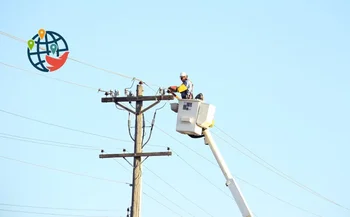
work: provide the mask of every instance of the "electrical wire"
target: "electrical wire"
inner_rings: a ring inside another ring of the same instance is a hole
[[[5,66],[9,67],[26,72],[27,72],[40,76],[44,77],[48,79],[54,80],[77,86],[92,90],[98,90],[98,88],[96,88],[89,86],[73,82],[64,80],[63,79],[55,78],[48,76],[44,74],[39,73],[28,70],[18,67],[2,62],[0,62],[0,64],[4,65]]]
[[[208,179],[196,170],[193,168],[195,167],[190,166],[190,164],[182,158],[180,157],[181,156],[177,154],[178,158],[179,156],[181,160],[182,159],[183,161],[197,172],[199,174],[212,184],[214,184],[210,182],[209,179]],[[5,134],[6,135],[14,136],[15,135]],[[28,137],[19,137],[22,138],[27,138],[28,140]],[[73,145],[69,143],[64,143],[64,144],[68,144]],[[284,200],[280,199],[278,200],[282,201]],[[53,142],[55,141],[51,141],[49,142]],[[29,139],[34,139],[32,138],[31,138]],[[1,132],[0,134],[2,134]],[[41,141],[43,141],[42,139]],[[47,139],[46,141],[48,141]],[[247,182],[246,180],[245,182]],[[269,195],[271,195],[270,193]]]
[[[226,143],[230,145],[233,148],[262,166],[281,177],[304,190],[322,199],[335,205],[339,207],[347,210],[350,211],[350,209],[326,197],[317,192],[305,185],[299,182],[292,177],[283,172],[277,168],[273,165],[269,163],[261,157],[256,154],[248,148],[235,139],[230,135],[225,132],[220,128],[216,126],[217,129],[224,134],[230,138],[255,157],[258,158],[256,159],[254,158],[244,152],[226,140],[214,133],[217,137],[221,139]],[[263,164],[260,161],[266,164],[266,165]],[[260,160],[259,162],[257,159],[259,159]]]
[[[306,212],[308,211],[304,209],[296,206],[284,200],[279,198],[256,186],[238,177],[237,178],[239,179],[263,192],[276,199],[294,207]],[[218,187],[214,184],[207,178],[199,172],[189,163],[180,156],[180,155],[173,151],[177,156],[189,166],[196,172],[208,181],[209,181],[213,186]],[[63,144],[76,145],[74,144],[68,143],[64,143],[52,141],[46,140],[35,139],[26,137],[14,136],[16,137],[30,139],[42,141],[46,141]],[[15,135],[0,133],[1,134],[6,135],[13,136]],[[180,206],[173,202],[172,203],[179,207]],[[150,187],[154,190],[156,191],[154,188],[147,184]],[[165,197],[168,201],[170,201],[169,199]],[[218,188],[221,192],[222,190]],[[229,196],[225,193],[224,191],[225,195]],[[164,197],[161,193],[160,195],[161,195]],[[92,146],[87,146],[90,147]],[[118,160],[117,162],[119,163]],[[232,199],[230,196],[229,197]],[[318,216],[320,215],[315,215]],[[79,144],[78,146],[80,146]],[[163,181],[165,181],[164,179]]]
[[[142,145],[145,137],[145,126],[146,128],[145,120],[145,116],[143,112],[142,115],[142,123],[143,121],[142,126],[142,132],[143,130],[142,135],[142,143],[141,143]]]
[[[23,119],[29,120],[40,123],[48,125],[53,126],[64,129],[72,131],[78,132],[89,135],[105,138],[109,139],[123,142],[130,143],[130,141],[111,137],[98,134],[85,131],[80,130],[67,127],[51,123],[43,121],[28,117],[11,112],[1,109],[0,108],[0,112],[12,115],[18,117],[22,118]]]
[[[149,187],[154,191],[171,203],[184,212],[188,213],[189,215],[194,216],[194,215],[189,212],[185,210],[179,205],[164,195],[164,192],[158,192],[160,191],[155,188],[151,186],[153,185],[148,184],[146,181],[143,181],[144,185],[148,186]],[[132,174],[132,171],[131,171],[123,165],[118,161],[115,158],[114,161],[122,166],[126,171],[130,173],[131,172]],[[147,170],[151,171],[151,170],[147,168]],[[170,208],[165,206],[166,208],[170,209]],[[140,177],[136,177],[136,179],[138,178]],[[164,204],[160,204],[162,205],[164,206]],[[156,202],[160,203],[159,201]],[[173,211],[172,209],[171,211]]]
[[[153,130],[155,120],[156,114],[156,112],[155,112],[152,120],[150,132],[149,136],[147,140],[142,146],[142,148],[147,145],[151,138]]]
[[[159,192],[159,191],[150,185],[146,183],[144,184],[149,187],[156,192],[162,197],[166,199],[168,201],[174,205],[179,209],[185,212],[194,217],[195,217],[194,215],[189,212],[185,211],[182,207],[174,202],[164,195],[164,193]]]
[[[91,148],[95,150],[98,150],[95,146],[87,145],[74,144],[74,143],[59,142],[50,140],[46,140],[40,139],[29,137],[20,136],[6,133],[1,133],[0,131],[0,135],[3,135],[17,138],[31,140],[45,142],[60,144],[65,145],[80,147]]]
[[[192,214],[184,210],[181,206],[177,204],[173,201],[169,199],[169,198],[165,196],[163,192],[158,192],[160,191],[153,187],[145,181],[143,181],[143,184],[149,187],[154,191],[171,203],[177,207],[181,210],[185,212],[186,212],[192,216],[193,216]],[[152,197],[151,197],[144,192],[142,193],[154,200],[158,203],[165,207],[174,213],[180,215],[173,210],[167,206],[162,203],[161,203],[157,200],[156,200]],[[132,171],[131,171],[123,165],[120,162],[115,159],[113,159],[113,160],[124,168],[127,172],[132,173]],[[136,179],[140,177],[141,176],[137,177],[136,178]]]
[[[115,106],[118,110],[124,111],[126,109],[121,108],[120,109],[116,103]]]
[[[71,58],[68,59],[72,59],[72,60],[89,66],[97,69],[111,73],[118,75],[122,77],[131,78],[130,76],[126,76],[122,74],[118,73],[115,73],[109,70],[105,70],[105,69],[94,66]],[[7,33],[0,31],[0,35],[1,34],[5,36],[9,37],[22,42],[26,43],[26,41],[22,39],[16,37]],[[335,202],[334,201],[327,198],[312,190],[312,191],[320,196],[326,200],[333,203],[334,204],[349,210],[349,208],[344,207],[341,205]],[[144,83],[149,87],[150,84]],[[134,79],[137,80],[142,81],[139,79]],[[158,85],[153,85],[156,86]]]
[[[286,204],[299,210],[304,212],[318,217],[323,217],[320,215],[315,213],[301,207],[295,205],[274,195],[268,192],[257,186],[252,184],[241,178],[237,177],[236,178],[249,185],[260,191],[269,196],[277,200]]]
[[[128,114],[128,132],[130,137],[134,142],[135,140],[132,135],[131,132],[131,125],[130,121],[131,123],[130,116],[130,111]]]
[[[143,194],[156,202],[169,210],[175,214],[179,216],[183,216],[182,215],[173,210],[159,201],[153,197],[144,192],[143,193]]]
[[[173,149],[172,151],[173,153],[188,166],[194,171],[207,181],[218,190],[224,194],[226,196],[233,200],[234,200],[234,198],[226,192],[224,191],[211,181],[204,175],[201,173],[194,167],[176,152]]]
[[[153,126],[155,127],[169,137],[176,141],[180,144],[186,148],[190,150],[197,155],[207,161],[213,165],[217,167],[217,164],[212,161],[206,157],[199,153],[193,149],[189,147],[185,144],[170,134],[165,131],[161,128],[156,125]]]
[[[82,87],[86,87],[88,86],[78,84],[76,83],[71,82],[62,80],[60,79],[55,79],[50,77],[44,76],[45,77],[59,81],[64,82],[70,84],[71,84]],[[25,70],[20,68],[9,65],[1,62],[3,65],[15,68],[21,70],[25,71],[29,71],[30,70]],[[167,102],[161,107],[163,107],[169,102]],[[90,89],[94,89],[96,88],[87,87]],[[34,73],[40,75],[42,74]],[[190,149],[190,150],[194,151],[191,149]],[[213,163],[210,161],[209,161],[209,162]],[[218,129],[220,130],[219,127]],[[205,159],[207,160],[206,157]],[[202,155],[201,157],[203,157]],[[226,193],[225,195],[227,195]],[[220,190],[221,192],[221,189]]]
[[[103,178],[101,178],[85,174],[78,173],[65,170],[54,168],[53,168],[46,166],[32,163],[21,160],[16,159],[0,155],[0,159],[1,158],[12,161],[37,167],[44,168],[46,169],[60,172],[74,175],[91,178],[93,179],[106,181],[121,184],[125,184],[130,185],[130,183],[124,181],[120,181]]]
[[[160,191],[153,187],[145,181],[143,181],[143,184],[151,188],[151,189],[157,193],[162,197],[171,203],[184,212],[188,213],[189,215],[194,216],[194,215],[189,212],[185,210],[179,205],[164,195],[164,192],[160,192]],[[132,174],[132,171],[131,171],[123,165],[120,164],[120,162],[115,159],[114,158],[115,162],[119,163],[124,169],[130,173],[131,172]],[[172,211],[171,209],[163,204],[160,204],[164,206]],[[140,177],[136,177],[136,179],[138,178]],[[156,202],[160,203],[159,201]],[[148,170],[150,170],[149,168]]]
[[[85,211],[102,212],[110,212],[121,211],[118,209],[91,209],[75,208],[71,208],[53,207],[42,206],[24,205],[13,204],[5,203],[0,203],[0,206],[7,206],[14,207],[29,208],[40,209],[57,210],[75,211]]]
[[[147,171],[149,171],[159,179],[162,181],[171,188],[175,191],[185,199],[194,205],[208,215],[213,217],[213,215],[211,214],[203,208],[193,201],[186,196],[170,184],[157,174],[151,170],[149,169],[145,166],[143,167],[149,170]]]
[[[235,175],[234,177],[242,181],[248,185],[264,193],[269,196],[282,202],[292,207],[296,208],[309,214],[310,214],[321,217],[320,216],[320,215],[314,213],[303,208],[297,206],[278,197],[270,193],[243,179]],[[213,183],[196,169],[189,163],[181,157],[173,150],[174,153],[184,162],[197,173],[200,175],[211,184],[217,188],[217,186]],[[173,137],[165,131],[161,130],[161,131],[181,144],[182,142]],[[219,190],[224,193],[220,188]],[[224,194],[227,196],[228,196],[226,193]],[[216,166],[218,167],[217,163]],[[198,154],[201,156],[199,153]],[[159,175],[158,177],[160,178]],[[230,198],[232,199],[231,196]],[[159,127],[158,129],[160,129]]]
[[[4,209],[0,209],[0,211],[6,212],[19,213],[33,214],[42,215],[60,216],[79,217],[109,217],[107,216],[92,216],[82,215],[66,214],[50,213],[35,212],[27,211],[14,210]]]
[[[151,89],[154,90],[154,89],[149,86],[155,86],[159,87],[158,85],[152,84],[148,82],[145,82],[140,79],[123,74],[118,72],[114,72],[114,71],[99,67],[96,66],[85,62],[71,57],[68,57],[68,59],[69,59],[76,62],[90,67],[99,70],[112,74],[119,76],[124,78],[131,79],[141,82],[142,82]],[[17,37],[5,32],[1,31],[0,30],[0,34],[7,37],[11,38],[24,43],[27,43],[27,41]],[[46,49],[40,48],[44,50]]]
[[[131,89],[133,86],[135,82],[135,76],[132,80],[132,83],[130,87],[129,88],[125,88],[125,90]]]
[[[67,145],[53,144],[46,143],[44,142],[32,141],[19,138],[14,137],[2,136],[0,134],[0,138],[9,139],[25,142],[31,143],[44,145],[49,146],[54,146],[58,147],[71,148],[83,150],[100,150],[96,148],[87,147],[83,147]]]

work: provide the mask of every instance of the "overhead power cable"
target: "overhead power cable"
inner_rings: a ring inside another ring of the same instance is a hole
[[[290,206],[295,208],[308,214],[310,214],[318,217],[322,217],[322,216],[304,208],[297,206],[291,203],[276,196],[268,192],[257,186],[250,183],[245,180],[238,177],[236,177],[236,178],[249,185],[253,187],[267,195],[277,200]]]
[[[258,159],[254,158],[239,149],[235,146],[216,134],[217,137],[221,139],[226,143],[230,145],[233,148],[262,166],[269,170],[288,181],[302,189],[322,199],[348,211],[350,211],[350,209],[324,196],[307,186],[299,182],[292,177],[280,170],[270,163],[265,160],[261,157],[256,154],[251,150],[232,137],[232,136],[225,132],[220,128],[216,126],[217,129],[238,144],[252,155]]]
[[[154,175],[164,182],[167,185],[175,191],[185,199],[194,205],[208,215],[213,217],[213,215],[211,214],[202,207],[200,206],[196,203],[190,199],[181,192],[174,187],[170,184],[157,174],[151,170],[149,170],[145,165],[144,167],[146,168]]]
[[[53,126],[64,129],[68,130],[82,133],[95,136],[109,139],[113,140],[117,140],[118,141],[130,143],[130,141],[111,137],[98,134],[85,131],[80,130],[67,127],[51,123],[43,121],[28,117],[11,112],[1,109],[0,108],[0,112],[1,112],[12,115],[18,117],[19,117],[23,119],[29,120],[40,123],[48,125]]]
[[[162,203],[158,200],[144,192],[143,193],[143,194],[156,202],[169,210],[175,214],[181,217],[182,215],[178,213],[164,204]]]
[[[42,215],[59,216],[77,217],[110,217],[108,216],[90,216],[84,215],[68,214],[51,213],[34,212],[28,211],[14,210],[4,209],[0,209],[0,213],[1,211],[4,212],[20,213],[31,214]]]
[[[77,58],[68,57],[68,59],[93,68],[99,70],[112,74],[125,78],[135,80],[141,82],[142,82],[147,86],[154,91],[156,91],[150,86],[155,86],[160,87],[158,86],[141,80],[141,79],[130,76],[117,72],[93,65],[83,61],[76,59]],[[1,36],[2,35],[13,39],[24,43],[27,43],[27,40],[22,39],[5,32],[1,31],[0,32]],[[46,49],[42,48],[40,49],[44,50]]]
[[[75,211],[84,211],[101,212],[112,212],[119,211],[121,210],[113,209],[95,209],[77,208],[71,208],[53,207],[42,206],[24,205],[14,204],[4,203],[0,203],[0,206],[5,206],[16,207],[27,208],[40,209],[57,210]]]
[[[240,180],[250,186],[260,191],[273,198],[290,206],[312,215],[316,216],[321,217],[321,216],[312,212],[308,210],[295,205],[272,194],[253,184],[235,175],[235,179],[236,177],[239,181]],[[203,175],[196,169],[192,166],[190,166],[188,162],[187,162],[181,157],[177,154],[180,159],[186,163],[188,165],[196,172],[200,175],[206,180],[213,185],[215,185],[207,178]],[[187,148],[187,146],[177,139],[166,132],[160,128],[157,129],[159,129],[164,133],[179,143],[185,145]],[[197,152],[193,150],[195,152],[199,155],[202,156]],[[216,163],[215,166],[219,167]],[[173,151],[175,154],[177,153]]]
[[[127,78],[131,78],[135,80],[141,81],[141,79],[136,79],[133,77],[124,75],[120,73],[116,73],[112,71],[108,70],[88,64],[78,60],[74,59],[71,58],[71,60],[87,65],[91,67],[117,75],[123,77]],[[330,202],[336,205],[345,209],[350,210],[349,208],[345,207],[334,201],[320,194],[304,185],[300,183],[293,183],[301,187],[298,185],[300,184],[303,185],[306,189],[303,190],[310,189],[307,191],[312,192],[316,193],[315,194],[329,202]],[[26,43],[26,41],[10,34],[0,31],[0,34],[14,39],[22,42]],[[149,85],[160,87],[157,85],[153,85],[148,83],[144,83],[147,84],[145,85],[149,87]]]
[[[57,78],[52,77],[45,74],[34,72],[30,70],[25,69],[12,65],[2,62],[0,62],[0,64],[4,65],[5,66],[19,70],[33,74],[49,79],[54,80],[65,83],[72,85],[78,86],[84,88],[91,90],[93,90],[97,91],[99,89],[89,86],[73,82]]]
[[[156,192],[162,197],[174,205],[182,211],[187,213],[192,216],[194,216],[194,215],[187,211],[182,208],[184,207],[182,207],[164,195],[164,192],[161,192],[155,188],[150,184],[149,184],[145,181],[143,181],[144,185],[148,186],[149,187],[154,191]],[[168,209],[174,213],[176,214],[178,213],[169,207],[163,204],[157,200],[153,198],[149,195],[148,195],[144,192],[142,193],[146,195],[155,201]],[[128,168],[123,165],[117,160],[113,158],[113,160],[124,168],[127,172],[132,173]],[[149,168],[148,170],[150,170]]]
[[[125,184],[129,185],[132,184],[124,181],[120,181],[103,178],[101,178],[93,176],[87,174],[83,174],[70,171],[54,168],[53,168],[46,166],[32,163],[21,160],[16,159],[0,155],[0,159],[1,158],[12,161],[18,162],[20,163],[29,165],[37,167],[44,168],[46,169],[60,172],[74,175],[91,178],[94,179],[106,181],[121,184]]]
[[[86,150],[101,150],[95,147],[87,146],[80,145],[68,143],[50,144],[49,142],[53,143],[57,143],[59,142],[44,140],[45,141],[38,140],[40,141],[36,141],[33,139],[28,139],[28,137],[23,137],[15,136],[8,134],[0,133],[0,138],[15,140],[25,142],[31,143],[44,145],[49,146],[54,146],[59,147],[70,148]],[[3,136],[4,135],[6,136]]]

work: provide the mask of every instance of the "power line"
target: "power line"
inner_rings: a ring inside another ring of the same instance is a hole
[[[296,182],[293,184],[297,184],[300,188],[302,186],[315,195],[320,197],[340,207],[350,210],[350,209],[343,206],[339,204],[334,201],[327,198],[316,192],[304,185],[294,180]],[[115,74],[122,77],[128,78],[132,78],[132,77],[124,75],[120,73],[116,73],[112,71],[108,70],[98,67],[86,63],[72,58],[68,58],[70,59],[77,62],[84,64],[97,69],[110,73]],[[26,41],[17,37],[14,36],[7,33],[3,32],[0,31],[0,34],[14,39],[22,42],[26,43]],[[140,79],[135,79],[133,76],[133,79],[141,81]],[[148,84],[144,83],[149,87],[150,84]],[[193,149],[190,149],[189,147],[189,149],[193,151]],[[203,158],[207,160],[209,160],[205,158],[205,157]],[[208,161],[212,163],[214,162]],[[286,177],[290,177],[286,175]],[[175,137],[170,136],[173,138]],[[197,154],[199,153],[194,152]],[[204,157],[203,156],[199,155],[202,157]],[[181,141],[180,144],[182,144]],[[153,85],[156,86],[158,85]],[[162,131],[161,128],[160,130]],[[282,171],[281,173],[283,174]]]
[[[215,165],[216,164],[212,162],[202,155],[198,154],[199,153],[195,151],[184,144],[169,134],[168,134],[160,128],[156,127],[165,133],[169,136],[176,140],[181,144],[188,148],[195,153],[211,163]],[[82,85],[67,81],[66,81],[59,79],[53,79],[55,80],[68,83],[71,84],[82,87],[87,87],[84,85]],[[215,185],[207,178],[200,173],[196,170],[195,171],[208,181],[211,184],[223,192],[221,189],[220,189]],[[7,113],[9,112],[7,112],[0,109],[0,111]],[[73,129],[69,128],[63,127],[66,129],[72,130]],[[19,69],[21,68],[13,67],[15,68],[26,71],[23,69]],[[77,132],[82,132],[86,133],[87,132],[81,131],[80,130]],[[188,163],[184,161],[186,164],[190,166],[189,163]],[[10,65],[2,63],[3,64],[12,67]],[[238,149],[240,152],[246,155],[244,152],[242,152]],[[179,159],[185,160],[179,156],[179,155],[177,156],[181,158]],[[60,127],[62,126],[54,125],[52,126],[56,126]],[[229,195],[225,193],[226,197],[227,196]],[[4,138],[8,138],[9,137],[2,137]],[[36,142],[34,142],[39,144],[41,144],[40,143]],[[50,77],[45,76],[45,77],[50,78]],[[40,121],[38,121],[41,123],[44,123]],[[46,124],[50,124],[45,122],[44,122]],[[250,156],[247,155],[247,156],[251,158]],[[93,89],[95,88],[91,88],[89,89]],[[11,113],[9,114],[13,114],[15,113]],[[25,116],[21,116],[19,117],[23,117]],[[222,130],[218,128],[218,129],[222,131]],[[49,144],[47,145],[51,145],[53,144]],[[9,138],[11,139],[13,139],[14,138]],[[252,158],[254,161],[255,159]],[[118,139],[117,139],[117,140],[121,141]],[[42,144],[44,144],[45,143],[41,143]],[[32,120],[34,119],[29,119]],[[36,121],[38,120],[33,120]],[[97,134],[92,134],[95,135]],[[112,137],[107,137],[110,138]],[[116,138],[111,138],[114,139]],[[126,140],[121,140],[124,141]],[[31,141],[26,141],[29,142]],[[96,150],[98,149],[93,149]],[[16,116],[18,116],[17,114]],[[50,125],[52,125],[51,123]],[[105,137],[104,135],[103,137]],[[84,149],[83,147],[82,149]],[[269,167],[268,169],[270,169]]]
[[[4,209],[0,209],[0,211],[7,212],[21,213],[30,214],[47,215],[57,216],[61,216],[78,217],[109,217],[107,216],[93,216],[81,215],[65,214],[50,213],[34,212],[27,211],[13,210]]]
[[[71,143],[61,142],[51,140],[47,140],[35,138],[29,137],[20,136],[6,133],[1,133],[0,131],[0,135],[3,135],[17,138],[31,140],[45,142],[61,144],[66,145],[81,147],[90,148],[97,150],[100,150],[95,147],[90,145],[83,145]]]
[[[176,156],[180,158],[184,163],[192,169],[198,174],[204,178],[206,180],[213,186],[218,190],[231,199],[234,200],[230,195],[221,189],[215,184],[211,181],[205,176],[196,169],[189,163],[177,153],[173,150],[173,153],[177,155]]]
[[[7,157],[5,156],[1,156],[0,154],[0,158],[17,162],[24,164],[25,164],[37,167],[44,168],[46,169],[60,172],[65,173],[71,174],[79,176],[91,178],[93,179],[106,181],[121,184],[125,184],[129,185],[132,184],[124,181],[120,181],[103,178],[101,178],[85,174],[82,174],[65,170],[54,168],[53,168],[46,166],[32,163],[21,160],[16,159]]]
[[[306,213],[311,214],[318,217],[322,217],[321,215],[314,213],[308,210],[301,207],[295,205],[274,195],[268,192],[257,186],[250,183],[245,180],[238,177],[236,178],[238,179],[253,187],[267,195],[273,198],[290,206],[302,211]]]
[[[12,204],[4,203],[0,203],[1,206],[9,206],[14,207],[29,208],[40,209],[57,210],[75,211],[85,211],[102,212],[110,212],[119,211],[121,210],[105,209],[91,209],[73,208],[68,208],[56,207],[38,206],[26,205]]]
[[[279,198],[256,186],[246,181],[241,178],[237,177],[237,178],[259,190],[278,200],[283,202],[294,207],[303,211],[309,212],[308,211],[302,208],[296,206],[284,200]],[[178,154],[175,152],[177,156],[189,166],[196,172],[204,178],[209,182],[215,187],[218,187],[214,184],[207,178],[192,166]],[[158,193],[160,194],[169,201],[176,205],[177,207],[181,207],[169,199],[160,193],[155,189],[149,185],[150,184],[144,183],[148,186],[149,186]],[[75,144],[68,143],[64,143],[53,141],[47,140],[35,139],[33,140],[46,141],[57,143],[73,145]],[[24,137],[16,136],[20,138],[33,139],[33,138]],[[154,172],[147,168],[149,170],[159,178],[161,178],[159,176],[154,173]],[[15,135],[0,133],[1,134],[6,135],[13,136]],[[77,175],[82,175],[80,174],[69,172],[69,173]],[[164,180],[165,179],[161,179],[162,181],[168,183],[166,184],[171,185]],[[218,188],[219,190],[223,192],[222,190]],[[90,147],[92,146],[88,146],[86,147]],[[115,161],[119,163],[119,162],[115,160]],[[91,176],[87,176],[90,177],[91,179]],[[22,163],[24,162],[22,161],[21,161]],[[226,192],[225,195],[227,195]],[[56,170],[58,169],[53,169]],[[97,178],[100,179],[102,178]],[[318,216],[320,215],[315,215]]]
[[[252,184],[245,180],[237,176],[234,176],[238,179],[264,193],[284,203],[307,213],[320,217],[320,215],[313,213],[305,209],[292,204],[292,203],[286,201],[266,191],[261,188],[257,187],[256,185]],[[196,169],[187,162],[182,158],[180,156],[180,158],[196,172],[212,184],[212,182],[207,178],[203,175]],[[164,133],[178,142],[186,146],[187,148],[187,146],[180,141],[173,137],[169,134],[160,128],[157,129],[159,129]],[[177,153],[173,151],[175,154]],[[197,151],[192,150],[195,152]],[[214,165],[217,166],[219,165]],[[198,152],[197,154],[199,154]],[[178,156],[179,158],[179,155]]]
[[[36,75],[41,76],[45,78],[58,81],[77,86],[92,90],[98,90],[98,88],[96,88],[89,86],[73,82],[64,80],[63,79],[55,78],[48,76],[44,74],[39,73],[28,70],[12,65],[2,62],[0,62],[0,64],[4,65],[5,66],[13,68],[19,70],[31,73]]]
[[[67,148],[71,148],[85,150],[99,150],[101,149],[93,148],[92,148],[88,146],[87,147],[74,145],[68,143],[69,145],[56,144],[52,144],[44,142],[33,141],[20,138],[21,137],[16,137],[2,136],[0,135],[0,138],[10,139],[19,141],[31,143],[44,145],[51,146],[62,147]]]
[[[188,213],[190,215],[194,217],[194,215],[189,212],[184,210],[182,207],[171,200],[163,194],[161,193],[156,189],[150,185],[145,182],[143,183],[146,185],[156,192],[168,201],[174,205],[181,210]]]
[[[61,170],[59,169],[51,168],[44,166],[27,162],[21,160],[17,160],[15,159],[2,156],[0,156],[2,158],[27,164],[34,166],[40,167],[57,171],[64,172],[76,175],[92,178],[111,182],[122,183],[130,185],[131,183],[122,182],[108,179],[95,177],[88,175],[75,173],[73,172]],[[10,204],[0,203],[0,205],[14,206],[18,207],[37,208],[48,209],[52,209],[71,210],[79,210],[84,211],[82,210],[89,211],[114,211],[112,210],[84,209],[61,208],[33,206],[18,205]],[[174,213],[180,216],[178,213],[162,203],[157,200],[144,192],[143,193],[150,198],[168,209]],[[28,213],[37,214],[41,214],[39,213],[30,212]],[[62,215],[65,216],[73,216],[71,215]],[[0,209],[0,211],[5,211],[2,209]],[[153,188],[153,190],[157,191],[158,192],[157,190]],[[120,166],[122,166],[127,170],[123,165]],[[120,163],[117,161],[116,161],[116,162]],[[169,201],[171,200],[169,199],[168,199]],[[46,214],[48,213],[43,213]],[[91,216],[86,216],[89,217]]]
[[[229,137],[243,148],[253,155],[254,156],[272,168],[267,167],[267,166],[262,164],[255,159],[240,150],[236,147],[229,143],[225,140],[224,141],[230,145],[238,151],[254,161],[258,163],[264,167],[280,176],[288,181],[309,192],[320,198],[325,200],[335,205],[350,211],[350,208],[348,208],[326,197],[305,185],[299,182],[292,177],[286,174],[269,163],[265,160],[254,153],[254,152],[247,148],[238,141],[218,127],[216,126],[217,129]],[[46,75],[34,72],[11,65],[1,62],[0,63],[6,66],[14,68],[20,70],[29,72],[50,79],[74,85],[85,88],[96,90],[98,88],[94,88],[89,86],[76,83],[56,78],[54,78],[47,76]],[[0,33],[4,35],[15,39],[18,40],[15,36],[11,36],[8,34],[3,34],[3,32],[0,32]],[[203,158],[207,160],[204,156],[200,156]],[[132,78],[129,75],[128,78]],[[212,163],[214,162],[208,161]],[[270,169],[273,168],[274,170]],[[135,80],[134,77],[133,80]]]
[[[56,79],[54,80],[60,81],[67,82],[65,83],[73,84],[78,86],[85,87],[85,85],[82,85],[74,83],[71,82],[58,79]],[[13,66],[10,65],[5,63],[1,63],[7,66],[15,68],[20,70],[27,71],[31,72],[31,71],[23,69]],[[35,142],[34,143],[47,145],[51,145],[53,144],[48,144]],[[205,178],[212,184],[213,184],[212,182],[202,175]],[[45,76],[44,77],[52,79],[50,78],[52,77]],[[162,109],[166,104],[166,103],[161,107]],[[42,74],[36,73],[34,73],[40,75]],[[79,148],[77,147],[71,147],[74,148]],[[222,190],[218,188],[221,192]],[[28,142],[32,142],[30,141],[25,141]],[[60,146],[63,147],[67,147],[65,146]],[[2,138],[6,138],[8,137],[4,137]],[[14,138],[10,138],[8,139],[12,139]],[[85,149],[87,148],[83,148],[81,149]],[[196,172],[200,174],[198,171]],[[216,188],[218,187],[214,185]],[[227,195],[226,192],[225,195]],[[90,88],[93,89],[95,88]],[[19,140],[22,141],[24,140]],[[58,145],[53,145],[56,146]],[[97,149],[92,149],[95,150]],[[181,158],[180,155],[179,157]],[[152,146],[151,144],[150,146]]]
[[[178,207],[181,210],[185,212],[186,212],[183,208],[171,200],[163,194],[156,189],[151,186],[151,185],[144,181],[145,186],[146,185],[156,192],[171,203]],[[142,193],[144,194],[150,198],[163,206],[174,213],[180,216],[182,216],[179,214],[175,211],[169,207],[162,203],[157,200],[144,192]],[[126,171],[130,172],[127,168],[118,161],[115,158],[114,161],[121,165]],[[188,212],[189,214],[193,216],[192,214]]]
[[[300,210],[309,214],[310,214],[321,217],[320,215],[310,212],[310,211],[303,208],[297,206],[276,196],[270,193],[255,185],[237,176],[234,176],[238,179],[250,186],[253,187],[269,196],[286,204],[290,206]],[[187,162],[181,157],[173,150],[174,153],[181,159],[190,167],[196,172],[209,182],[214,186],[224,193],[224,194],[232,199],[234,199],[220,189],[207,178],[196,169],[190,164]]]
[[[71,57],[68,57],[68,59],[79,63],[96,69],[99,70],[112,74],[125,78],[134,80],[142,82],[151,89],[154,90],[154,89],[149,86],[155,86],[159,87],[157,85],[142,81],[143,80],[133,77],[117,72],[96,66],[85,62]],[[5,32],[1,31],[0,30],[0,34],[18,41],[25,43],[27,43],[27,41],[17,37]],[[44,48],[40,48],[43,49],[44,51]]]
[[[269,163],[261,157],[254,153],[253,151],[246,147],[238,141],[218,127],[216,126],[217,129],[224,134],[230,138],[255,157],[259,159],[261,161],[267,165],[263,164],[257,160],[245,153],[229,142],[216,134],[217,137],[221,139],[228,144],[233,148],[262,166],[276,174],[290,182],[296,185],[302,189],[307,191],[312,194],[339,207],[347,210],[350,211],[350,209],[326,197],[317,192],[305,185],[299,182],[292,177],[288,175],[271,164]]]
[[[165,131],[161,128],[154,124],[154,128],[155,127],[162,132],[185,147],[190,150],[194,153],[210,163],[215,166],[216,166],[218,165],[206,157],[202,155],[196,151],[189,147],[179,140],[170,134]],[[150,123],[148,120],[146,121]]]
[[[130,141],[126,140],[119,139],[111,137],[98,134],[85,131],[80,130],[67,127],[51,123],[35,119],[21,115],[11,112],[1,109],[0,108],[0,112],[2,112],[8,114],[25,119],[44,124],[57,127],[60,128],[68,130],[82,133],[95,136],[109,139],[113,140],[117,140],[118,141],[130,143]]]
[[[183,216],[182,215],[173,210],[164,204],[160,202],[156,199],[153,197],[149,195],[144,192],[142,193],[145,195],[156,202],[163,206],[175,214],[179,216]]]
[[[175,191],[185,199],[200,209],[205,213],[208,215],[213,217],[213,215],[208,212],[203,208],[196,203],[192,201],[192,200],[187,197],[182,193],[166,181],[154,172],[153,171],[148,169],[151,173],[157,177],[167,185]],[[147,168],[146,166],[143,167]]]
[[[171,200],[158,190],[155,188],[154,188],[149,184],[145,181],[144,180],[144,184],[149,187],[160,195],[168,201],[174,205],[181,210],[187,213],[192,216],[195,216],[189,212],[185,210],[179,205],[173,201]],[[116,162],[122,166],[126,171],[131,172],[130,170],[123,165],[118,161],[116,159],[112,159]],[[163,204],[160,205],[162,205],[168,209],[175,213],[172,209]],[[149,169],[145,167],[147,169],[153,173],[155,173]],[[159,203],[161,202],[154,200]],[[144,192],[143,193],[146,195]],[[155,198],[150,198],[153,199]],[[147,196],[149,196],[148,194]]]

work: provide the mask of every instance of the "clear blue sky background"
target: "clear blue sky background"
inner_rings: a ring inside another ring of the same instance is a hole
[[[42,28],[60,33],[69,44],[70,57],[107,69],[143,79],[147,82],[164,87],[180,84],[179,73],[186,70],[195,85],[195,93],[203,92],[207,101],[217,106],[216,125],[259,156],[285,173],[329,199],[349,208],[349,154],[350,106],[349,17],[350,3],[344,0],[328,1],[268,1],[172,1],[97,1],[89,3],[85,1],[1,1],[0,14],[0,30],[27,41]],[[48,76],[95,87],[96,91],[86,89],[8,67],[0,63],[0,109],[55,124],[130,141],[127,131],[127,113],[116,109],[113,104],[101,104],[102,93],[97,93],[97,88],[122,90],[132,84],[130,80],[68,60],[64,67]],[[146,146],[145,151],[164,151],[168,145],[177,153],[170,157],[149,158],[145,163],[143,181],[150,185],[143,185],[142,212],[144,217],[207,216],[240,216],[240,212],[224,184],[225,180],[218,167],[203,159],[199,154],[215,163],[214,157],[202,140],[195,140],[175,132],[176,116],[167,104],[157,115],[156,125],[179,141],[169,137],[158,129],[154,130],[150,144],[155,146]],[[79,176],[0,158],[0,216],[13,217],[40,216],[34,214],[11,212],[3,210],[94,216],[124,217],[131,200],[131,188],[127,185]],[[214,127],[214,136],[233,174],[241,178],[237,180],[252,210],[259,217],[310,217],[314,215],[291,206],[257,189],[257,187],[289,203],[324,217],[350,216],[350,212],[304,190],[260,165],[232,147],[238,148],[254,158],[238,144]],[[84,150],[49,146],[8,139],[0,137],[1,156],[53,168],[109,179],[131,182],[131,167],[122,159],[99,159],[99,150]],[[0,132],[19,136],[96,146],[112,153],[120,152],[124,148],[132,152],[133,143],[112,140],[46,125],[0,112]],[[25,43],[0,35],[0,62],[36,72],[27,59]],[[117,209],[111,212],[72,211],[26,208],[4,204],[89,209]],[[152,119],[154,109],[146,113],[146,120]],[[174,213],[147,196],[150,196],[179,214]],[[145,87],[145,95],[155,94],[150,88]],[[193,168],[204,175],[206,179],[194,171]]]

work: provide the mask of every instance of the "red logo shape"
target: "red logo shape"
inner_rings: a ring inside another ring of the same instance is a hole
[[[62,67],[65,63],[68,57],[69,51],[66,51],[64,54],[57,58],[56,58],[46,55],[45,60],[46,58],[46,62],[51,66],[47,66],[47,67],[51,73],[52,72]]]

